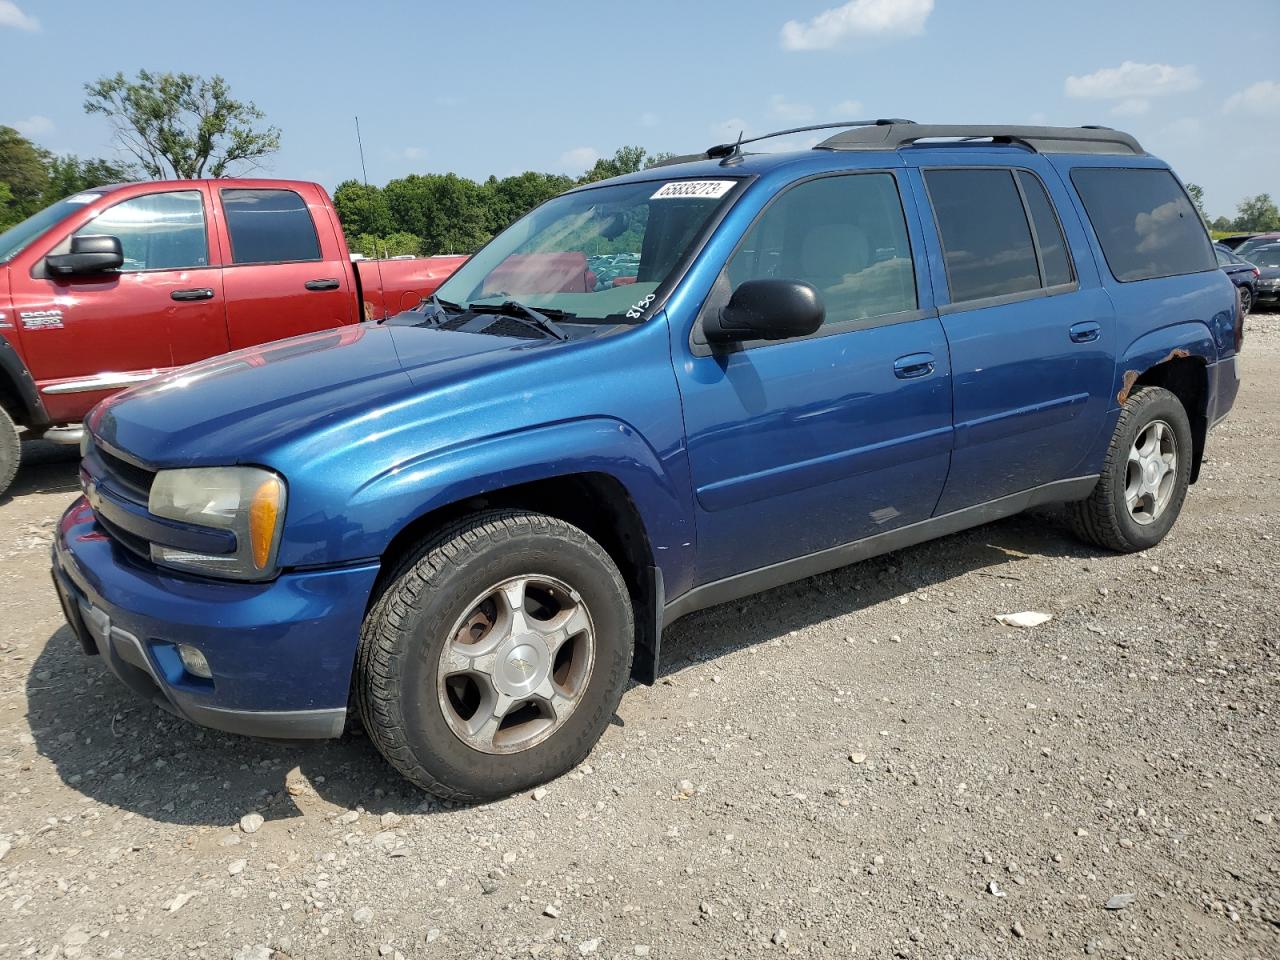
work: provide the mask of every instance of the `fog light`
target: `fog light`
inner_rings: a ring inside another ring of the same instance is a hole
[[[209,665],[205,657],[200,650],[193,646],[178,643],[177,648],[182,664],[187,672],[197,677],[205,679],[212,679],[212,673]]]

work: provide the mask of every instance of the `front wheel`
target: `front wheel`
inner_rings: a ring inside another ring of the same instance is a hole
[[[21,456],[21,440],[14,420],[3,406],[0,406],[0,498],[4,495],[16,475]]]
[[[384,757],[410,781],[443,798],[470,802],[497,799],[561,775],[584,759],[612,719],[629,676],[634,640],[633,614],[626,585],[609,554],[583,531],[556,518],[519,511],[492,511],[460,520],[428,540],[393,572],[363,625],[355,689],[362,724]]]
[[[1187,413],[1176,395],[1160,387],[1143,386],[1132,391],[1123,406],[1097,486],[1089,498],[1069,505],[1073,531],[1082,539],[1105,548],[1123,552],[1134,552],[1153,547],[1165,537],[1180,513],[1189,484],[1193,453],[1193,441]]]
[[[1242,315],[1247,315],[1252,311],[1253,305],[1253,296],[1248,288],[1242,287],[1240,290],[1240,307]]]

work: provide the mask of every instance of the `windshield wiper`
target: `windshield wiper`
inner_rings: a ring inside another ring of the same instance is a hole
[[[439,298],[433,294],[429,297],[423,298],[416,307],[412,308],[411,312],[420,312],[424,313],[424,319],[416,325],[432,327],[437,327],[450,320],[450,312],[457,313],[463,312],[463,308],[458,304]],[[432,312],[427,314],[428,309]]]
[[[505,315],[524,323],[560,341],[568,340],[570,336],[551,318],[571,319],[577,316],[570,312],[553,308],[538,310],[517,301],[508,299],[500,304],[493,305],[472,303],[470,310],[479,314],[488,313]]]

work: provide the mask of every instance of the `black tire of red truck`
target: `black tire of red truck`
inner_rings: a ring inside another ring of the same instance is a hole
[[[21,457],[21,442],[16,423],[10,414],[4,407],[0,405],[0,497],[3,497],[15,478]]]

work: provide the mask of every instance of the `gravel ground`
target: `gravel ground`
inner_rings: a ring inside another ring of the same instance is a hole
[[[1242,393],[1233,416],[1214,433],[1204,471],[1171,538],[1147,555],[1113,556],[1077,544],[1054,511],[1021,516],[687,618],[667,633],[659,685],[632,689],[589,763],[542,790],[478,808],[442,808],[396,778],[362,737],[311,745],[268,744],[199,730],[132,698],[63,627],[46,569],[51,527],[76,490],[74,451],[40,446],[0,513],[0,957],[207,958],[726,957],[778,955],[880,957],[1280,957],[1280,801],[1276,719],[1280,656],[1280,385],[1280,314],[1262,314],[1249,322]],[[1027,610],[1054,614],[1033,630],[1002,627],[994,615]]]

